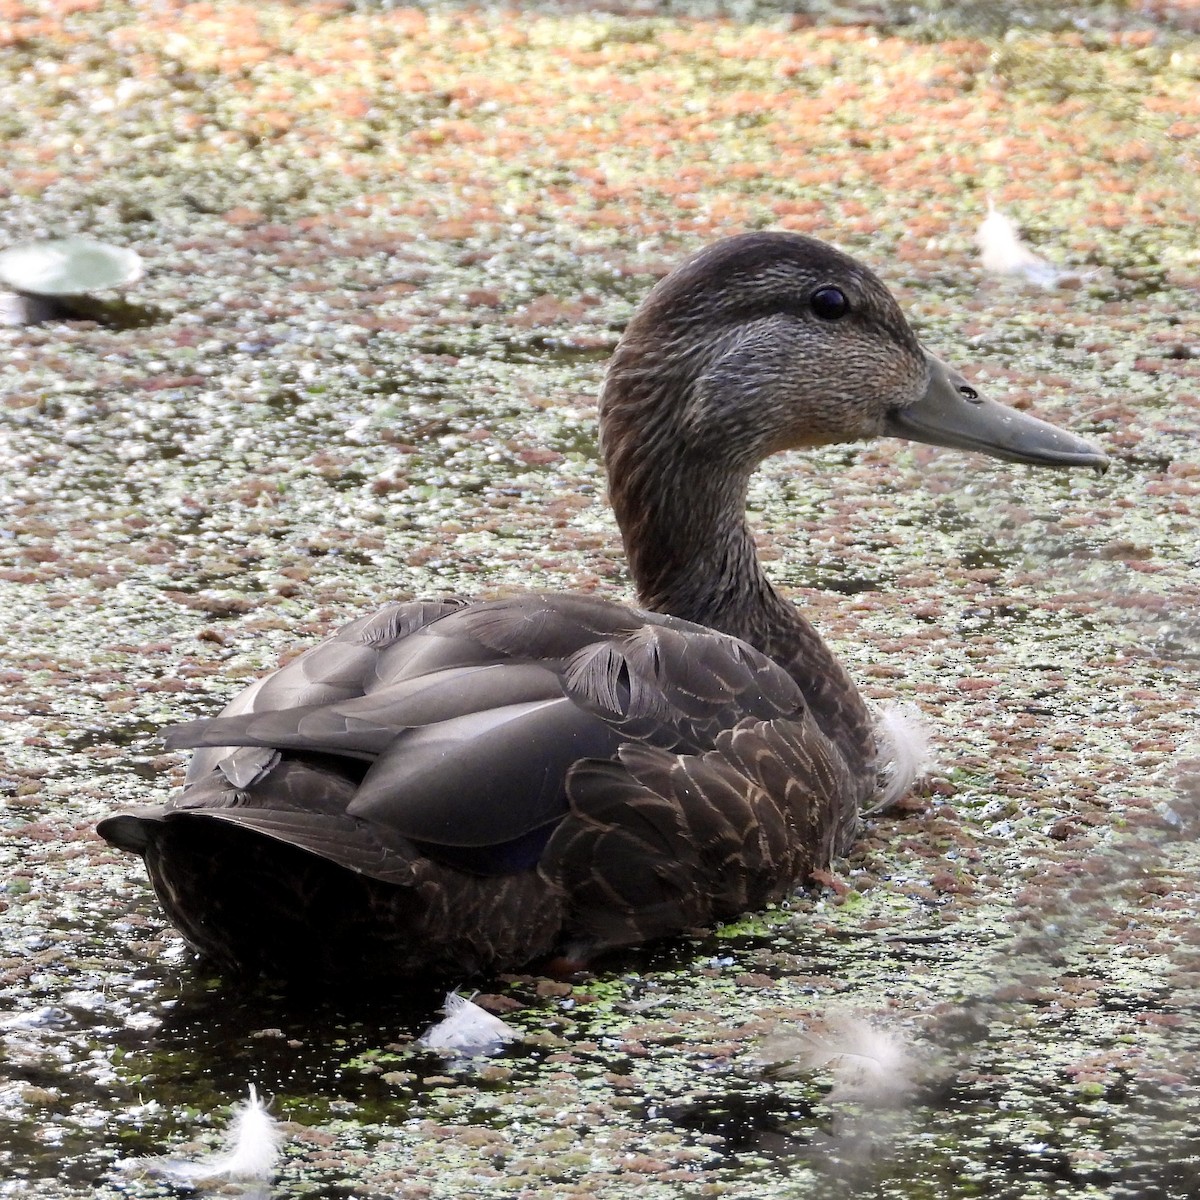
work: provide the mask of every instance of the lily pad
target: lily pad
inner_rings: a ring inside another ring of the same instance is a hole
[[[0,253],[0,283],[18,292],[34,295],[58,296],[82,294],[121,287],[137,280],[143,273],[143,260],[135,251],[87,238],[73,237],[19,244]]]

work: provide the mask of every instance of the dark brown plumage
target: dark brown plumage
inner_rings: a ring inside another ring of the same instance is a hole
[[[762,458],[784,449],[896,433],[1044,465],[1101,464],[1091,446],[1026,416],[980,400],[959,376],[923,350],[885,287],[866,268],[822,243],[790,234],[761,233],[730,239],[700,253],[659,284],[631,320],[611,363],[601,399],[602,442],[612,498],[643,609],[580,595],[526,595],[494,602],[412,601],[359,620],[243,693],[221,715],[171,729],[168,745],[197,748],[183,790],[160,807],[107,817],[97,828],[112,844],[141,855],[166,913],[195,948],[236,971],[355,982],[495,971],[564,949],[578,957],[724,919],[780,899],[847,847],[886,761],[866,705],[819,635],[763,575],[744,516],[747,481]]]

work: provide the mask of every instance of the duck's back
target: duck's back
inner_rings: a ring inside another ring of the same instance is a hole
[[[825,865],[851,828],[861,786],[811,719],[797,684],[780,666],[738,640],[684,621],[589,597],[535,594],[471,605],[453,599],[395,604],[354,623],[238,696],[220,716],[175,727],[169,745],[197,747],[183,791],[159,808],[107,818],[99,832],[116,846],[142,854],[167,913],[195,946],[229,966],[272,974],[400,975],[423,969],[457,973],[512,967],[570,943],[585,952],[675,932],[781,898],[813,868]]]

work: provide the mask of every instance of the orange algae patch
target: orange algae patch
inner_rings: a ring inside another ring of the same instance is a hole
[[[129,9],[131,19],[106,35],[134,78],[153,82],[168,61],[201,74],[222,115],[214,122],[202,115],[208,106],[190,98],[164,117],[174,143],[230,160],[261,142],[391,196],[390,211],[415,216],[431,209],[418,190],[437,186],[435,235],[455,239],[484,221],[525,220],[584,228],[626,229],[632,239],[671,228],[732,230],[742,225],[773,223],[817,232],[835,225],[864,240],[903,226],[923,240],[966,228],[984,190],[1003,202],[1080,201],[1106,230],[1132,212],[1145,221],[1173,220],[1186,201],[1162,186],[1161,142],[1096,109],[1089,96],[1024,93],[991,62],[995,46],[964,36],[926,45],[861,27],[785,29],[712,20],[681,24],[647,18],[626,38],[620,19],[404,9],[355,12],[332,2],[302,6],[205,0],[166,2]],[[1144,110],[1182,147],[1200,131],[1200,100],[1177,87],[1142,95]],[[1,0],[10,24],[38,18],[20,0]],[[1110,39],[1128,55],[1148,44],[1143,36],[1124,33]],[[1046,34],[1045,45],[1074,53],[1079,37]],[[467,191],[478,184],[494,199],[484,213]],[[916,262],[928,254],[915,244],[903,250]]]

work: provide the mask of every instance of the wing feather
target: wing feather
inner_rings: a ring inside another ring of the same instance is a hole
[[[719,918],[778,895],[805,867],[795,846],[815,831],[823,852],[842,843],[827,827],[832,795],[843,781],[829,743],[808,717],[801,690],[783,668],[739,640],[683,621],[588,597],[526,595],[467,607],[453,600],[393,605],[351,624],[236,699],[220,716],[179,725],[168,734],[169,746],[198,748],[187,784],[166,815],[206,813],[380,879],[398,879],[418,852],[477,873],[508,873],[537,862],[563,886],[575,887],[591,934],[613,944]]]

